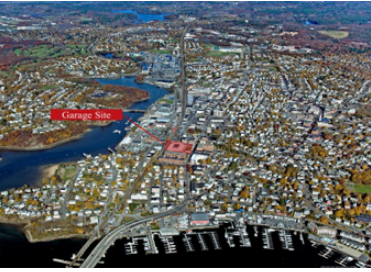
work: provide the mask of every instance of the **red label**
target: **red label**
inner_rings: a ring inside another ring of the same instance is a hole
[[[122,110],[118,109],[107,109],[101,110],[97,109],[93,110],[88,110],[66,109],[51,109],[50,113],[51,115],[51,120],[56,121],[119,121],[123,119],[123,114]]]

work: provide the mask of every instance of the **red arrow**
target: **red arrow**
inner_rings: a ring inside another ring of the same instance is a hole
[[[139,125],[133,121],[123,113],[124,118],[125,118],[130,122],[132,123],[143,131],[145,132],[161,143],[165,145],[165,143],[155,136]]]

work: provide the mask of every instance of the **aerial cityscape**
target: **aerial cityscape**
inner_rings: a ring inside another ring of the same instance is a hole
[[[99,268],[173,267],[330,268],[371,268],[371,2],[250,2],[246,1],[146,2],[12,2],[0,1],[0,267]]]

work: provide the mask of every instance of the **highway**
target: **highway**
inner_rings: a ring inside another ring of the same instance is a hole
[[[182,103],[181,117],[179,119],[178,128],[180,127],[184,118],[186,106],[187,98],[187,93],[185,81],[185,63],[184,44],[184,39],[190,25],[187,25],[182,34],[181,39],[181,45],[180,49],[181,59],[181,77]]]
[[[140,219],[121,226],[112,231],[104,237],[94,249],[91,253],[82,264],[79,268],[92,268],[96,266],[99,261],[109,248],[115,241],[120,236],[121,236],[133,228],[139,225],[168,216],[174,213],[181,211],[189,202],[194,199],[187,199],[179,205],[173,209],[162,213],[150,216],[146,218]]]
[[[89,255],[86,259],[81,266],[80,268],[95,267],[98,262],[114,241],[121,235],[133,228],[141,224],[167,216],[180,211],[185,207],[188,202],[193,200],[189,198],[189,192],[188,194],[188,198],[183,202],[172,210],[162,213],[150,216],[149,217],[134,221],[116,228],[104,237]],[[185,66],[184,43],[184,39],[190,25],[187,25],[182,34],[181,39],[181,58],[182,62],[181,77],[182,103],[182,109],[181,116],[179,119],[178,129],[180,126],[184,118],[186,106],[187,96],[185,81]],[[74,260],[75,261],[79,259],[95,239],[96,235],[95,233],[88,241],[80,251]],[[127,191],[124,198],[125,199],[127,198],[130,191]],[[99,224],[95,231],[99,230],[100,226]],[[189,181],[187,185],[189,191]],[[141,180],[139,178],[137,181]],[[141,176],[143,176],[143,172]]]

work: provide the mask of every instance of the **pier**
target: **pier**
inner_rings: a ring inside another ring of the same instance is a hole
[[[273,242],[271,234],[268,230],[268,229],[265,228],[263,234],[262,232],[264,245],[263,247],[264,249],[268,249],[272,250],[274,249]]]
[[[115,151],[109,147],[107,149],[114,154],[115,154]]]
[[[213,232],[210,232],[209,235],[211,237],[212,243],[214,250],[220,250],[221,248],[220,244],[218,240],[218,236],[217,233]]]
[[[327,248],[324,250],[317,254],[320,256],[326,259],[330,258],[334,253],[330,248]]]
[[[63,259],[58,259],[54,258],[53,260],[54,262],[64,264],[68,266],[66,267],[71,267],[73,266],[78,267],[81,265],[79,264],[71,261],[61,260]]]
[[[292,251],[294,250],[292,237],[290,233],[286,231],[282,230],[278,232],[280,233],[279,234],[280,240],[282,244],[282,248],[288,250]]]
[[[161,237],[160,235],[160,238],[164,244],[165,249],[165,253],[168,254],[172,254],[177,253],[175,244],[173,238],[174,237]]]
[[[136,254],[138,253],[137,246],[137,241],[133,239],[136,239],[134,238],[133,238],[132,242],[127,243],[125,246],[125,251],[126,255],[131,255]]]
[[[189,252],[193,252],[195,251],[193,246],[191,242],[191,239],[185,234],[183,234],[183,238],[182,239],[185,244],[186,251]]]
[[[235,244],[234,244],[232,235],[230,233],[229,234],[227,229],[226,228],[225,231],[225,237],[229,246],[232,248],[236,247],[235,246]]]
[[[208,248],[206,244],[204,239],[200,233],[197,233],[197,238],[200,245],[202,251],[207,251],[208,249]]]
[[[153,233],[149,231],[147,235],[148,245],[149,245],[149,249],[148,253],[153,254],[158,254],[159,252],[156,246],[154,241],[154,237]]]
[[[340,258],[335,261],[335,263],[336,263],[344,267],[346,267],[345,263],[347,263],[349,258],[350,257],[342,255]]]
[[[239,234],[240,240],[240,246],[243,247],[251,247],[251,242],[249,238],[248,234],[245,228],[242,227],[239,229],[240,235]]]

